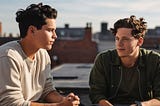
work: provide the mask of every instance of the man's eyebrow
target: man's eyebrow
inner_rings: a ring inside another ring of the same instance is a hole
[[[56,28],[52,28],[48,27],[47,29],[52,30],[56,30]]]

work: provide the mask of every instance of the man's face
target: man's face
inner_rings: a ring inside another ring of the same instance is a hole
[[[115,38],[115,41],[116,49],[118,53],[118,54],[121,58],[124,57],[134,56],[138,54],[136,53],[139,52],[139,43],[138,45],[139,40],[133,37],[131,33],[132,31],[132,29],[130,28],[119,28],[117,31]]]
[[[36,31],[35,34],[35,41],[37,45],[38,48],[42,48],[48,50],[50,50],[51,49],[53,44],[54,44],[55,40],[57,37],[55,30],[56,30],[56,20],[54,19],[46,19],[46,23],[48,24],[42,26],[42,28]]]

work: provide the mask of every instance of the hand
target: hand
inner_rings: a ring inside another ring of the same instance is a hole
[[[67,96],[68,100],[78,100],[79,102],[80,98],[76,95],[75,95],[72,93],[71,93]]]
[[[78,106],[80,103],[80,98],[76,95],[73,94],[75,93],[71,93],[65,97],[62,103],[60,103],[60,106]]]
[[[99,101],[99,106],[113,106],[110,102],[104,99],[103,99]]]

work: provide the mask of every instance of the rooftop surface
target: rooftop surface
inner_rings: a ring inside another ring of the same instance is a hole
[[[55,87],[62,88],[89,88],[89,76],[91,69],[93,65],[92,63],[80,63],[72,64],[74,63],[69,64],[67,63],[68,64],[63,64],[59,66],[54,68],[52,71],[53,78],[55,83]]]
[[[94,64],[82,63],[70,64],[66,63],[68,64],[63,64],[57,67],[55,67],[52,71],[52,73],[56,89],[61,93],[65,95],[66,95],[71,92],[79,96],[81,103],[81,105],[79,106],[95,106],[93,105],[92,105],[90,100],[89,97],[89,76],[91,69],[93,65]]]

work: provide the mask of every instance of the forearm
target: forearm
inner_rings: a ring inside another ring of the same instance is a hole
[[[78,106],[80,104],[80,100],[78,96],[73,94],[74,93],[71,93],[65,97],[61,96],[58,92],[54,92],[50,93],[49,96],[48,94],[46,99],[49,99],[50,102],[52,101],[52,103],[42,103],[31,102],[30,106]],[[53,97],[54,95],[55,97],[56,98]],[[58,103],[53,103],[56,102]],[[55,99],[52,99],[53,98]],[[56,100],[57,99],[59,100]]]
[[[160,101],[157,99],[152,99],[147,101],[141,102],[142,106],[160,106]]]
[[[30,106],[61,106],[62,102],[65,97],[64,97],[61,95],[56,91],[54,91],[50,92],[45,98],[45,101],[49,103],[43,103],[31,102]]]
[[[106,95],[103,95],[106,93],[102,92],[101,93],[102,89],[98,89],[97,91],[97,89],[93,89],[91,88],[90,90],[89,97],[92,103],[94,104],[98,104],[100,100],[104,100],[102,99],[107,100]]]
[[[99,101],[99,105],[102,106],[113,106],[110,102],[104,99],[103,99]]]
[[[63,101],[65,97],[61,95],[56,91],[54,91],[50,92],[45,98],[45,101],[52,103],[58,103]]]
[[[31,102],[30,106],[61,106],[61,104],[59,103],[43,103]]]

